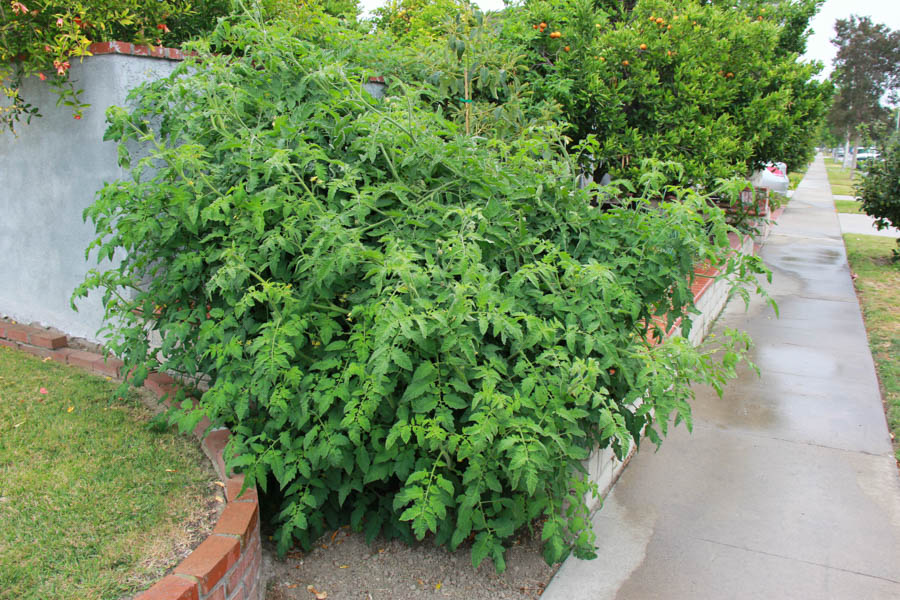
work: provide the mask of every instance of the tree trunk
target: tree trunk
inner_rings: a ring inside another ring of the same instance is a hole
[[[848,168],[850,163],[850,141],[849,134],[845,137],[844,152],[842,166],[844,168]]]
[[[851,165],[851,169],[856,169],[857,163],[857,158],[859,147],[860,140],[857,134],[854,139],[853,146],[853,151]]]

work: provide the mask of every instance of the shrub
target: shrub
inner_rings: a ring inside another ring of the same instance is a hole
[[[891,227],[900,227],[900,137],[894,136],[887,146],[880,161],[872,161],[868,173],[864,176],[859,188],[863,211],[870,216],[875,218],[875,225],[879,230]],[[894,260],[900,260],[900,250],[894,250]]]
[[[698,2],[673,2],[669,0],[640,0],[633,2],[578,0],[553,1],[531,0],[505,14],[501,43],[519,47],[536,99],[558,103],[569,126],[568,134],[577,142],[593,134],[602,143],[586,164],[598,180],[604,173],[637,181],[644,157],[683,163],[684,184],[713,189],[718,178],[745,177],[767,161],[786,161],[792,170],[806,165],[811,156],[813,134],[824,116],[830,88],[811,79],[820,66],[800,63],[791,49],[804,39],[796,30],[810,2],[777,4]]]
[[[188,429],[204,415],[231,428],[230,465],[246,472],[248,484],[277,487],[284,500],[275,518],[281,553],[297,540],[306,548],[327,528],[346,522],[368,534],[422,539],[427,534],[453,549],[470,539],[473,565],[490,556],[498,570],[504,569],[503,547],[516,530],[540,520],[547,562],[593,554],[593,536],[583,495],[591,490],[581,463],[597,445],[621,454],[644,437],[657,444],[671,422],[690,422],[691,383],[723,384],[746,348],[747,338],[735,334],[717,360],[678,337],[658,345],[648,342],[680,318],[685,332],[691,325],[693,264],[699,259],[723,263],[736,284],[749,282],[763,269],[757,258],[731,256],[724,214],[691,189],[671,190],[676,200],[652,204],[643,198],[660,196],[668,165],[649,164],[634,197],[606,213],[591,207],[591,191],[577,188],[577,156],[570,156],[557,128],[533,126],[511,141],[467,135],[434,109],[424,88],[394,80],[387,100],[377,102],[363,88],[374,42],[323,21],[329,36],[348,36],[331,45],[313,44],[322,32],[243,20],[223,21],[211,37],[212,48],[231,48],[231,55],[202,52],[166,78],[133,91],[133,110],[110,109],[108,138],[119,142],[122,161],[133,176],[107,184],[86,214],[97,225],[99,257],[126,256],[117,269],[92,273],[75,296],[101,289],[108,315],[109,348],[124,358],[135,385],[156,369],[210,381],[196,409],[180,390],[173,420]],[[135,161],[128,150],[138,145],[151,151]],[[150,348],[149,330],[161,335],[161,348]]]

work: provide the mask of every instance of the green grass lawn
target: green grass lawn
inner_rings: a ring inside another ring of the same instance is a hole
[[[855,283],[860,299],[872,354],[875,360],[887,408],[889,426],[894,438],[895,457],[900,461],[900,405],[900,293],[900,263],[891,262],[892,250],[898,247],[895,239],[883,237],[849,234],[844,237],[851,269],[858,276]]]
[[[861,208],[861,202],[850,200],[834,200],[835,205],[837,212],[841,213],[858,214],[865,214]]]
[[[0,600],[92,599],[118,599],[144,589],[166,572],[177,552],[191,543],[186,526],[209,518],[215,472],[193,439],[167,432],[153,432],[147,424],[151,412],[141,403],[135,391],[128,399],[112,400],[116,385],[102,378],[0,346]]]
[[[827,174],[833,195],[855,195],[854,183],[858,178],[856,172],[850,169],[845,169],[841,167],[841,163],[826,157],[825,162]]]

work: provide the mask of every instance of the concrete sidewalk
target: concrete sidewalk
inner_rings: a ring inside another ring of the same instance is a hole
[[[756,342],[752,358],[762,371],[761,379],[746,369],[719,400],[711,390],[698,389],[692,435],[682,427],[670,432],[659,452],[645,445],[630,464],[594,518],[600,557],[592,561],[566,560],[542,597],[546,600],[643,599],[759,599],[900,598],[900,479],[893,456],[874,369],[821,156],[816,159],[760,254],[775,274],[770,292],[780,306],[780,319],[762,302],[755,299],[747,311],[741,301],[730,302],[713,331],[732,326],[748,331]]]

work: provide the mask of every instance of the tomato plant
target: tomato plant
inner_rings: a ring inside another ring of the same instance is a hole
[[[392,48],[326,17],[312,27],[236,16],[221,22],[192,58],[166,78],[133,90],[129,109],[110,109],[107,139],[118,141],[128,177],[107,184],[85,215],[96,224],[98,257],[125,256],[117,267],[92,272],[75,297],[101,290],[108,313],[107,346],[126,361],[131,383],[139,385],[151,369],[209,381],[197,407],[179,390],[172,420],[188,430],[204,415],[232,430],[228,463],[279,501],[276,536],[281,553],[297,542],[308,548],[325,529],[347,523],[368,535],[433,540],[454,549],[466,542],[476,566],[488,557],[503,571],[505,546],[522,527],[540,527],[547,562],[593,555],[593,535],[584,495],[594,489],[581,463],[597,445],[621,455],[644,439],[657,444],[672,423],[689,422],[693,382],[721,387],[747,349],[746,336],[726,336],[722,350],[692,348],[682,337],[653,345],[679,317],[686,332],[691,327],[695,260],[720,263],[739,292],[764,271],[758,258],[731,255],[725,216],[694,189],[664,187],[676,165],[647,160],[633,197],[607,212],[591,207],[593,190],[577,186],[579,154],[599,151],[596,139],[571,149],[554,120],[533,121],[513,136],[467,134],[462,123],[435,103],[435,86],[398,71],[383,101],[365,92],[373,60],[391,64]],[[161,335],[161,347],[150,347],[148,329]],[[654,203],[665,189],[672,198]]]

